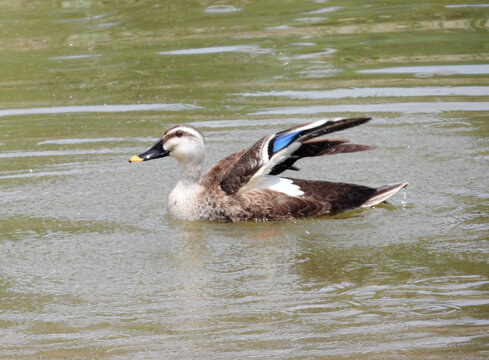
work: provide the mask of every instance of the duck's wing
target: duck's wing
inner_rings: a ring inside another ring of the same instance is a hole
[[[253,175],[260,167],[262,159],[260,155],[264,143],[269,138],[265,137],[261,139],[251,147],[232,154],[222,159],[213,165],[206,173],[201,180],[201,184],[205,187],[209,188],[220,187],[226,194],[231,195],[237,192]]]
[[[294,152],[284,161],[274,166],[270,172],[270,175],[277,175],[286,170],[291,170],[298,171],[299,169],[292,165],[301,158],[336,154],[341,153],[346,153],[370,150],[375,148],[375,146],[352,144],[345,144],[350,141],[346,139],[313,138],[302,142],[300,147]]]
[[[323,135],[362,124],[366,122],[371,118],[350,118],[334,120],[321,120],[281,131],[261,139],[249,148],[229,156],[216,163],[204,176],[203,181],[208,186],[218,183],[222,190],[227,194],[243,193],[258,186],[263,186],[263,181],[272,182],[277,180],[267,179],[267,175],[276,175],[288,169],[294,169],[293,164],[302,157],[317,156],[334,153],[366,150],[372,147],[362,145],[344,144],[348,140],[340,139],[331,139],[317,138]],[[288,181],[282,181],[274,186],[285,187],[284,192],[294,195],[295,187],[289,188]],[[275,184],[266,184],[270,187]]]

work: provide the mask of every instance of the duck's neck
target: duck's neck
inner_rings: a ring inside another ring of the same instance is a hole
[[[202,158],[197,158],[189,161],[184,164],[180,164],[182,168],[180,181],[178,182],[184,185],[190,186],[193,185],[198,184],[201,176],[203,163],[204,159]]]
[[[180,164],[182,168],[181,178],[169,195],[168,202],[168,210],[170,215],[175,218],[191,220],[197,220],[199,215],[198,211],[199,205],[199,197],[202,191],[199,181],[201,176],[203,162],[203,158],[202,161],[191,163]]]

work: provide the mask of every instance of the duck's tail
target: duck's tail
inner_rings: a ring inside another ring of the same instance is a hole
[[[393,184],[386,185],[376,189],[376,193],[374,194],[361,205],[361,207],[370,207],[378,204],[386,200],[397,192],[402,188],[406,187],[408,184],[406,181],[401,183]]]

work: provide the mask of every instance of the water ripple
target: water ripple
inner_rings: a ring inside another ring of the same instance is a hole
[[[120,149],[85,149],[81,150],[58,150],[36,151],[22,151],[4,152],[0,153],[0,159],[5,159],[27,157],[41,157],[64,156],[78,155],[99,154],[113,154],[122,152]]]
[[[324,99],[357,98],[370,97],[415,97],[438,96],[485,96],[489,94],[489,86],[479,86],[439,87],[430,86],[428,87],[403,87],[355,88],[345,89],[343,88],[331,90],[307,90],[301,91],[295,90],[273,91],[251,92],[231,94],[234,95],[248,97],[285,97],[295,99],[311,99],[309,100]]]
[[[462,8],[475,7],[473,8],[480,7],[489,7],[489,4],[461,4],[457,5],[446,5],[443,7],[448,8]]]
[[[51,114],[80,113],[114,113],[123,112],[146,111],[180,111],[202,109],[202,107],[194,105],[178,103],[172,104],[133,104],[111,105],[90,105],[70,106],[48,107],[26,108],[8,109],[0,110],[0,117],[9,116],[28,115]]]
[[[93,143],[105,143],[124,142],[133,141],[144,142],[153,141],[155,138],[144,138],[136,137],[138,138],[128,137],[109,137],[105,138],[78,138],[58,139],[48,140],[42,141],[37,143],[37,145],[44,145],[48,144],[67,145],[80,144]]]
[[[205,9],[204,12],[207,13],[217,14],[228,13],[237,12],[241,10],[242,9],[231,5],[212,5]]]
[[[70,19],[64,19],[53,21],[53,23],[57,24],[66,23],[70,23],[81,22],[98,20],[105,17],[110,15],[110,13],[106,12],[108,13],[103,13],[92,16],[80,18]]]
[[[374,113],[381,112],[404,113],[438,113],[448,111],[489,111],[489,102],[408,102],[406,103],[367,104],[353,104],[331,105],[317,105],[297,107],[286,107],[272,108],[251,113],[248,115],[283,115],[306,114],[335,113],[348,113],[365,112]]]
[[[270,49],[264,49],[258,46],[254,45],[231,45],[227,46],[222,46],[199,48],[195,48],[174,50],[157,52],[158,55],[190,55],[213,54],[219,53],[238,52],[242,52],[256,54],[265,54],[274,52]]]
[[[343,6],[329,6],[331,7],[326,7],[316,10],[304,13],[304,14],[311,15],[315,15],[328,13],[333,12],[339,10],[343,8]]]
[[[461,74],[466,75],[485,74],[489,74],[489,64],[474,64],[472,65],[446,65],[424,66],[388,67],[390,68],[372,69],[358,70],[357,73],[380,74],[407,74],[430,75],[454,75]]]
[[[329,56],[337,52],[337,50],[333,48],[325,48],[324,51],[316,53],[300,55],[297,55],[290,58],[292,60],[298,60],[313,59],[325,57]],[[314,43],[312,43],[313,47]]]
[[[73,60],[89,58],[99,57],[103,56],[100,54],[80,54],[78,55],[59,56],[51,57],[50,56],[49,60]]]

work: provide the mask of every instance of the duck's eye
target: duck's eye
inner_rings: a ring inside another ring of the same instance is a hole
[[[180,137],[184,136],[183,135],[183,132],[179,130],[175,132],[175,136]]]

